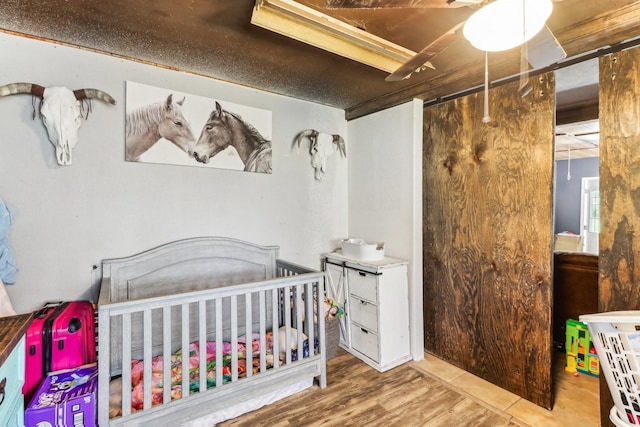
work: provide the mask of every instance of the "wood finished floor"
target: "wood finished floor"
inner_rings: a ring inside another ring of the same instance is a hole
[[[428,354],[423,361],[407,363],[384,373],[379,373],[340,348],[337,356],[328,363],[328,387],[322,391],[316,386],[276,403],[220,424],[219,426],[392,426],[485,426],[489,427],[512,426],[571,426],[592,427],[599,426],[598,379],[585,375],[575,376],[564,371],[564,361],[561,354],[557,354],[553,364],[556,394],[554,410],[548,411]]]

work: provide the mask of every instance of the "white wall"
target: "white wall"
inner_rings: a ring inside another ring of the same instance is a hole
[[[412,356],[417,360],[424,358],[422,286],[422,131],[423,109],[421,100],[414,101],[348,122],[349,186],[349,237],[362,238],[371,242],[385,242],[385,255],[409,261],[409,289]]]
[[[116,107],[93,101],[91,114],[81,127],[72,165],[61,168],[55,161],[54,150],[39,119],[32,120],[32,96],[22,95],[0,98],[0,195],[16,215],[9,237],[20,270],[17,283],[6,288],[18,313],[33,310],[47,300],[95,299],[100,271],[91,268],[105,258],[127,256],[173,240],[196,236],[228,236],[267,245],[280,244],[280,257],[319,269],[319,254],[333,249],[338,240],[347,235],[347,161],[337,156],[329,158],[327,174],[322,182],[314,181],[308,153],[292,150],[293,137],[300,131],[309,128],[346,135],[347,125],[343,111],[197,76],[119,59],[109,56],[0,33],[0,53],[5,60],[0,75],[0,84],[19,82],[64,86],[74,89],[89,87],[105,90],[118,101]],[[128,80],[273,111],[273,175],[193,167],[124,162],[125,84]]]

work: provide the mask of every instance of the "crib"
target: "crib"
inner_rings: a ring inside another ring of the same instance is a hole
[[[98,304],[98,425],[103,426],[167,425],[210,426],[307,388],[316,380],[321,388],[326,387],[326,357],[324,316],[313,315],[323,312],[324,274],[278,259],[279,247],[263,246],[224,237],[199,237],[172,242],[129,257],[104,260],[102,264],[102,279]]]

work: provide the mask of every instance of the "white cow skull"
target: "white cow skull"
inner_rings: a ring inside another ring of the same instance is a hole
[[[295,142],[300,147],[301,141],[306,137],[309,141],[309,152],[311,156],[311,164],[314,169],[314,178],[321,182],[326,171],[326,164],[327,158],[331,156],[336,150],[340,152],[346,158],[346,148],[344,140],[340,135],[323,133],[312,129],[308,129],[297,135]]]
[[[81,89],[73,91],[65,87],[46,87],[28,83],[14,83],[0,87],[0,96],[4,96],[16,94],[31,94],[42,99],[40,110],[41,118],[47,130],[49,139],[56,149],[56,158],[59,165],[70,165],[72,161],[72,151],[78,140],[78,131],[82,121],[81,102],[86,99],[98,99],[115,105],[116,101],[109,95],[101,90],[93,89]]]

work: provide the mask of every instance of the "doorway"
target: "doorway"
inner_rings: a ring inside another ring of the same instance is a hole
[[[554,233],[566,236],[576,236],[576,240],[580,238],[576,248],[571,250],[577,252],[584,252],[584,243],[587,238],[585,234],[584,221],[588,220],[588,214],[583,219],[583,210],[587,208],[584,203],[584,196],[583,179],[599,179],[599,121],[597,117],[582,121],[556,125],[555,138],[555,186],[554,209]],[[597,191],[596,181],[590,181],[589,191]],[[592,243],[590,253],[598,253]],[[591,195],[597,197],[597,192]]]
[[[568,387],[572,388],[571,394],[580,396],[585,405],[583,415],[597,424],[599,420],[599,406],[598,379],[580,371],[572,372],[566,368],[567,352],[565,348],[567,319],[578,320],[580,315],[598,311],[598,243],[600,227],[599,164],[600,127],[599,122],[599,79],[598,60],[594,59],[556,71],[556,86],[557,96],[555,137],[554,210],[553,326],[554,356],[553,385],[555,393],[554,405],[563,404]],[[573,246],[554,244],[567,241],[576,242]]]

